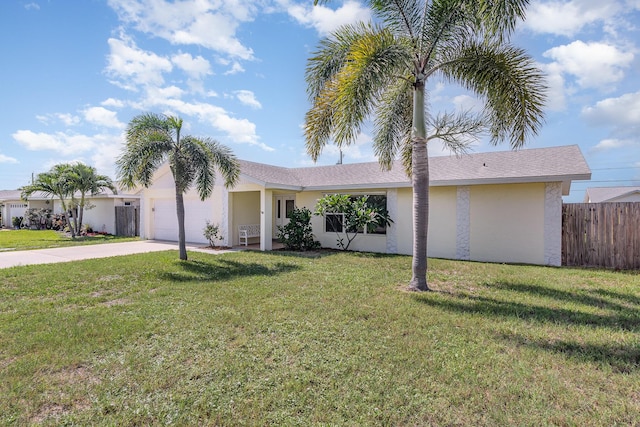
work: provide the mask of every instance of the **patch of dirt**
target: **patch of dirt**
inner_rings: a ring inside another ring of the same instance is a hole
[[[122,276],[118,275],[107,275],[109,276],[104,276],[99,278],[98,280],[102,282],[108,282],[122,279]]]
[[[78,398],[69,403],[60,403],[68,399],[64,391],[66,389],[75,389],[89,385],[95,385],[101,382],[99,378],[94,375],[88,367],[79,364],[66,367],[58,371],[41,374],[49,377],[46,381],[58,389],[58,396],[54,397],[48,402],[40,406],[36,412],[29,418],[29,422],[33,424],[40,424],[48,420],[57,419],[71,412],[86,410],[90,408],[90,401],[85,397]]]
[[[129,301],[123,298],[119,298],[119,299],[112,300],[103,302],[101,305],[108,307],[110,307],[118,305],[125,305],[129,303]]]
[[[226,246],[212,246],[208,245],[208,246],[199,247],[199,249],[218,250],[228,250],[232,249],[232,247]]]
[[[17,357],[11,357],[9,358],[4,360],[0,360],[0,370],[3,370],[17,360]]]

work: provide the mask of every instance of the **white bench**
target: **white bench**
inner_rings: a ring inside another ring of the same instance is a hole
[[[248,239],[255,237],[260,237],[260,224],[252,224],[248,225],[238,225],[239,237],[239,241],[240,245],[248,246]]]

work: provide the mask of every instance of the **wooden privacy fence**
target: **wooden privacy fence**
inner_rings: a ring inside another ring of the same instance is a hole
[[[640,202],[617,202],[615,203],[586,203],[564,204],[562,212],[562,264],[568,266],[579,266],[598,267],[618,269],[640,269]]]
[[[116,230],[116,235],[121,236],[139,236],[139,210],[137,206],[115,206]]]

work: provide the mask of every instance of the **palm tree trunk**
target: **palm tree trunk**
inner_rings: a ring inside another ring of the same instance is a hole
[[[409,289],[417,291],[428,291],[427,276],[427,247],[429,204],[429,165],[426,134],[424,82],[418,81],[414,90],[413,115],[412,156],[413,217],[413,243],[412,276]]]
[[[79,215],[78,227],[79,233],[81,233],[83,222],[83,218],[85,199],[83,194],[78,208],[78,217]]]
[[[179,258],[182,260],[187,260],[186,244],[185,225],[185,213],[183,195],[183,191],[182,193],[176,184],[176,208],[178,223],[178,230],[179,252]]]

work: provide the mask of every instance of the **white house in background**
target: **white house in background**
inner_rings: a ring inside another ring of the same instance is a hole
[[[116,206],[140,206],[140,196],[136,194],[129,194],[123,193],[115,194],[107,189],[99,194],[86,196],[90,209],[85,209],[83,216],[83,223],[91,226],[97,232],[105,232],[111,234],[116,234]],[[54,215],[63,213],[60,201],[57,197],[47,196],[40,193],[35,193],[26,200],[21,200],[21,190],[6,190],[0,192],[0,211],[2,219],[0,227],[11,228],[11,221],[12,217],[20,216],[24,217],[26,212],[29,208],[50,209]]]
[[[619,202],[640,202],[640,186],[623,186],[619,187],[595,187],[587,188],[584,199],[585,203]]]
[[[561,265],[562,195],[568,195],[572,180],[590,180],[591,172],[578,146],[574,146],[472,154],[456,157],[435,157],[430,159],[430,175],[429,256],[453,259],[550,265]],[[185,195],[186,241],[208,243],[202,233],[207,220],[221,227],[224,245],[239,245],[238,226],[260,223],[260,250],[270,250],[279,225],[284,225],[293,207],[306,207],[313,211],[317,200],[326,194],[383,195],[393,223],[384,234],[368,234],[359,236],[351,245],[354,250],[404,254],[412,254],[412,185],[399,162],[389,172],[382,172],[378,162],[295,168],[285,168],[241,160],[241,176],[239,184],[233,189],[225,189],[219,177],[211,198],[201,202],[193,189]],[[142,191],[141,208],[141,238],[177,241],[177,222],[175,210],[174,183],[169,167],[165,164],[157,171],[152,186]],[[324,218],[315,216],[312,220],[314,234],[324,247],[336,247],[336,234],[326,230]]]

